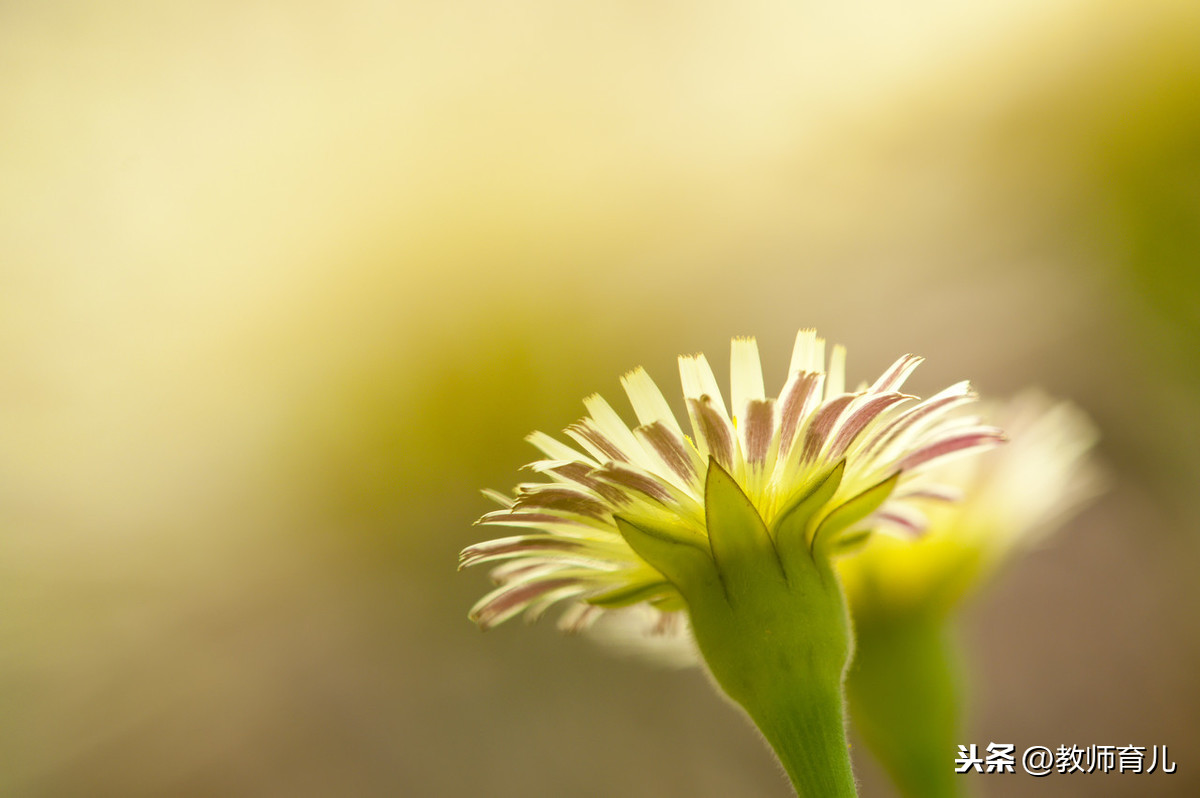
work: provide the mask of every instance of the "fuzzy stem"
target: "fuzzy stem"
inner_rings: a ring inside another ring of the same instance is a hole
[[[790,567],[786,586],[765,580],[756,589],[727,600],[698,601],[691,609],[697,642],[716,682],[751,718],[779,758],[799,798],[853,798],[857,795],[846,738],[842,682],[851,647],[849,622],[839,583],[827,563],[820,567],[804,553],[807,565]]]
[[[961,672],[959,652],[947,619],[938,612],[911,610],[878,617],[862,614],[856,619],[857,647],[854,663],[848,673],[847,688],[855,727],[906,798],[959,798],[966,794],[967,781],[955,773],[949,761],[961,739]]]
[[[779,758],[799,798],[854,798],[856,791],[845,734],[841,690],[824,687],[779,691],[790,693],[779,700],[746,708]]]

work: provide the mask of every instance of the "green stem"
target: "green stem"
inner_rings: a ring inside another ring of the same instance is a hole
[[[826,686],[815,686],[808,689],[792,689],[781,701],[767,702],[746,709],[776,753],[800,798],[853,798],[857,796],[844,727],[843,701],[840,689],[830,689]]]
[[[862,614],[856,617],[857,649],[847,680],[847,689],[855,728],[883,765],[905,798],[962,798],[969,781],[955,773],[950,759],[961,741],[961,672],[958,650],[947,619],[937,612],[910,610],[878,617]]]
[[[717,683],[751,718],[779,758],[799,798],[853,798],[857,796],[846,736],[842,682],[851,647],[849,623],[840,586],[827,564],[819,566],[806,554],[789,569],[789,584],[781,585],[764,579],[753,592],[692,604],[691,613],[698,644]]]

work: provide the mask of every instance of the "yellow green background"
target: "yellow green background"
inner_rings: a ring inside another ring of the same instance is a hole
[[[1194,2],[752,2],[250,3],[0,3],[0,794],[16,796],[512,796],[741,798],[789,795],[785,780],[752,729],[694,672],[657,671],[540,627],[512,624],[481,637],[464,616],[487,580],[454,572],[457,551],[488,533],[469,524],[489,507],[478,488],[509,489],[535,452],[521,441],[532,428],[554,433],[583,413],[580,398],[595,390],[619,400],[618,374],[642,364],[673,394],[675,354],[705,350],[723,375],[729,337],[758,336],[770,391],[779,389],[795,329],[810,325],[849,348],[849,379],[870,379],[908,350],[929,357],[910,385],[924,395],[965,377],[993,396],[1035,385],[1078,402],[1099,424],[1111,491],[1046,545],[1017,563],[963,617],[974,678],[970,743],[1166,745],[1180,766],[1175,776],[976,777],[980,796],[1194,796],[1200,787],[1200,497],[1200,9]],[[877,772],[859,755],[864,797],[889,795]]]

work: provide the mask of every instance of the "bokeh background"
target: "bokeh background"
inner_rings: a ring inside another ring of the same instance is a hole
[[[487,583],[483,573],[455,574],[456,551],[484,535],[469,524],[489,507],[478,488],[509,489],[534,453],[521,440],[534,427],[554,433],[582,414],[581,396],[596,390],[619,399],[618,374],[641,363],[673,393],[675,354],[706,350],[722,375],[730,335],[758,335],[771,389],[780,387],[794,330],[809,325],[849,347],[851,381],[871,377],[907,350],[929,357],[912,385],[923,394],[965,377],[999,397],[1033,384],[1081,404],[1101,427],[1110,491],[1004,577],[963,616],[975,676],[970,740],[1025,745],[1166,744],[1179,769],[1173,776],[976,777],[980,796],[1192,796],[1200,793],[1200,445],[1200,7],[1195,2],[1042,0],[689,3],[225,2],[0,2],[0,794],[7,796],[532,796],[733,798],[790,794],[752,728],[712,693],[701,674],[648,668],[542,626],[514,623],[483,636],[464,617]],[[890,794],[867,758],[858,757],[864,797]]]

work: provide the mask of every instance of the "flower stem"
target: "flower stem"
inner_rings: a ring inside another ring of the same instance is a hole
[[[855,727],[889,773],[902,795],[908,798],[958,798],[965,794],[968,781],[955,774],[949,760],[961,739],[961,673],[958,648],[947,619],[939,613],[916,611],[888,613],[883,618],[863,612],[857,619],[857,650],[846,682]]]
[[[752,594],[743,593],[730,601],[699,602],[691,607],[697,642],[716,682],[750,717],[778,756],[799,798],[853,798],[857,795],[846,738],[842,682],[851,647],[849,622],[839,583],[827,563],[819,566],[804,553],[806,564],[789,568],[789,582],[783,586],[764,580]]]
[[[764,702],[748,711],[782,763],[798,796],[802,798],[855,798],[856,792],[844,727],[841,689],[818,688],[798,689],[790,684],[789,695],[776,702]]]

